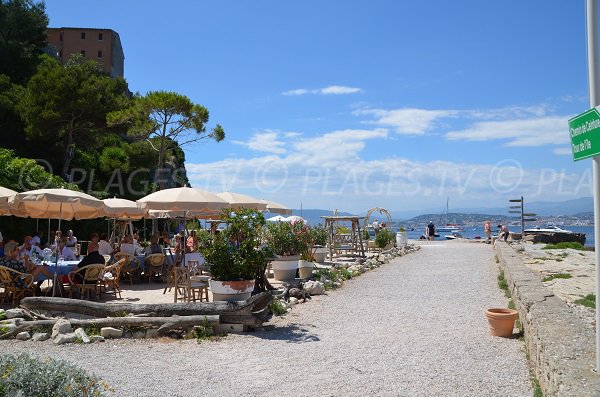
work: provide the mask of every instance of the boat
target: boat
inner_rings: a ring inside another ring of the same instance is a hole
[[[464,238],[460,233],[454,232],[449,235],[445,235],[445,239],[447,240],[451,240],[462,239]]]
[[[436,227],[436,231],[439,232],[455,232],[464,231],[464,227],[461,226],[457,224],[448,223],[448,219],[449,197],[447,199],[446,214],[446,218],[445,216],[446,224],[442,226]]]
[[[573,233],[575,232],[569,230],[563,229],[555,225],[548,225],[544,227],[536,226],[530,228],[524,229],[524,233],[534,233],[532,234],[539,233]]]

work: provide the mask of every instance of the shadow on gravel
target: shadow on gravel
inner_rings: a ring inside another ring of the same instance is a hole
[[[292,323],[288,325],[280,327],[273,327],[265,326],[263,331],[259,331],[251,335],[268,340],[281,340],[290,343],[319,342],[320,338],[312,333],[308,328],[313,326],[309,326]]]

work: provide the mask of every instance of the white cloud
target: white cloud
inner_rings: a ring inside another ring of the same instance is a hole
[[[362,92],[362,89],[354,87],[333,85],[322,88],[316,89],[307,89],[303,88],[290,90],[282,93],[282,95],[291,96],[297,96],[309,94],[326,95],[341,95],[357,93]]]
[[[278,139],[280,134],[278,131],[268,130],[267,131],[255,133],[247,142],[234,140],[233,143],[245,146],[252,150],[271,153],[278,154],[282,154],[286,152],[285,147],[286,143]],[[287,132],[282,135],[286,136]]]
[[[476,123],[472,126],[463,130],[451,131],[445,134],[447,139],[454,140],[486,141],[489,140],[508,140],[507,146],[540,146],[550,144],[564,144],[569,142],[568,125],[569,116],[549,116],[545,117],[516,120],[498,121],[493,121]]]
[[[572,149],[571,147],[560,147],[554,149],[553,152],[554,153],[558,155],[567,155],[571,156],[573,154]]]
[[[333,85],[327,87],[316,90],[314,91],[317,93],[325,95],[337,95],[357,93],[363,91],[359,88],[345,86],[341,86]]]
[[[282,95],[291,96],[298,96],[307,94],[309,91],[306,89],[294,89],[282,93]]]
[[[353,112],[354,115],[371,115],[376,119],[366,123],[390,127],[394,128],[398,134],[413,135],[423,135],[427,132],[433,129],[438,119],[458,117],[459,112],[454,110],[431,110],[412,108],[403,108],[394,110],[374,109],[360,109]]]

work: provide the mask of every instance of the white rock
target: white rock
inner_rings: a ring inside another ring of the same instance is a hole
[[[24,340],[29,340],[31,337],[29,333],[30,332],[25,331],[17,334],[15,338],[19,340],[26,341]]]
[[[52,329],[52,339],[56,338],[59,334],[67,334],[73,332],[72,327],[69,321],[65,319],[59,319],[54,325]]]
[[[9,309],[5,311],[5,315],[7,319],[18,318],[22,318],[26,317],[26,316],[25,312],[21,309],[17,308],[13,309]]]
[[[59,334],[53,339],[53,343],[59,345],[67,343],[72,343],[76,341],[78,336],[74,333],[68,333],[66,334]]]
[[[121,338],[123,334],[123,330],[111,327],[103,327],[100,332],[102,337],[107,338]]]
[[[313,280],[305,282],[303,288],[311,295],[320,295],[324,293],[325,289],[324,285],[322,282],[318,281],[311,281]]]
[[[298,299],[294,297],[290,297],[289,299],[289,303],[292,305],[294,305],[298,304]]]
[[[84,344],[88,344],[91,343],[91,340],[83,328],[77,328],[74,333],[75,333],[76,336],[81,339]]]
[[[32,340],[37,341],[44,341],[50,338],[50,333],[34,333],[32,337]]]
[[[104,342],[105,340],[106,339],[102,336],[98,335],[91,335],[90,338],[92,342]]]

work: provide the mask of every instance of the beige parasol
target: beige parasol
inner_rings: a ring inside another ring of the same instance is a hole
[[[0,215],[10,215],[10,213],[8,205],[8,201],[10,197],[14,196],[17,192],[7,188],[3,187],[0,186]]]
[[[158,211],[163,214],[169,213],[171,217],[183,217],[188,218],[205,214],[213,214],[224,208],[229,208],[229,203],[213,193],[199,189],[187,187],[180,187],[161,190],[150,194],[136,201],[146,206],[146,209],[150,211]]]
[[[280,214],[285,215],[291,215],[293,210],[279,203],[267,200],[261,200],[262,203],[266,204],[266,210],[272,213]]]
[[[111,198],[102,200],[104,204],[103,215],[110,218],[142,219],[146,214],[145,206],[134,201],[120,198]]]
[[[262,211],[266,210],[267,206],[262,200],[246,195],[238,193],[228,192],[223,192],[216,195],[228,202],[233,209],[238,209],[242,208],[251,209]]]
[[[8,203],[11,214],[24,217],[39,218],[49,218],[65,220],[80,219],[90,219],[102,216],[104,203],[90,195],[80,192],[62,188],[52,188],[50,189],[41,189],[18,193],[8,199]]]

